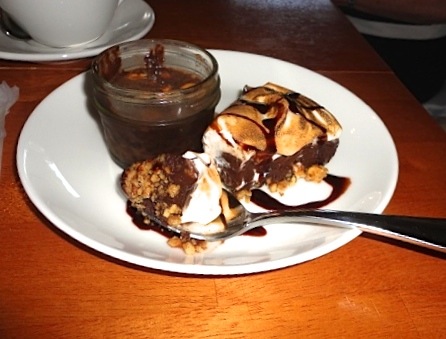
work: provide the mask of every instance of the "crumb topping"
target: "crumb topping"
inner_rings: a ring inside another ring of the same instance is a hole
[[[167,243],[170,247],[175,248],[179,248],[183,250],[187,255],[193,255],[197,253],[201,253],[207,249],[207,242],[202,240],[199,240],[191,238],[186,235],[183,235],[179,236],[175,236],[169,239]]]
[[[175,226],[179,225],[181,222],[182,209],[197,178],[197,174],[189,160],[176,156],[166,154],[162,154],[154,159],[135,163],[125,170],[122,177],[121,185],[132,205],[146,217],[153,215],[170,225]]]

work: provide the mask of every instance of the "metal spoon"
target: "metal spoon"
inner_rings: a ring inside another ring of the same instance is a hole
[[[446,253],[446,219],[440,218],[433,218],[387,215],[329,210],[293,210],[275,211],[260,213],[252,213],[246,210],[242,204],[228,193],[231,204],[231,212],[233,216],[230,220],[226,219],[226,225],[225,230],[207,231],[205,227],[194,227],[198,225],[191,223],[178,226],[168,225],[156,218],[150,218],[161,226],[177,233],[186,233],[192,238],[210,241],[222,241],[242,234],[254,228],[279,223],[303,223],[345,228],[355,228],[365,232],[413,244]]]
[[[30,35],[26,32],[16,23],[10,17],[6,12],[0,10],[1,12],[0,23],[0,27],[3,32],[8,36],[15,39],[22,40],[27,40],[31,39]]]

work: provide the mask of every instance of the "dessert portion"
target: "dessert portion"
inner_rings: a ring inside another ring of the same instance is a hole
[[[124,171],[121,180],[122,189],[131,203],[145,218],[158,220],[165,224],[175,226],[190,223],[208,224],[221,215],[221,208],[219,203],[222,193],[222,188],[219,175],[206,154],[199,154],[192,152],[187,152],[183,155],[167,154],[162,154],[151,160],[136,162]]]
[[[265,187],[272,193],[281,193],[300,179],[315,182],[321,182],[328,173],[324,165],[329,162],[338,148],[341,126],[333,115],[314,101],[303,95],[271,83],[267,83],[263,86],[254,88],[246,87],[241,95],[234,103],[217,115],[205,132],[203,138],[204,150],[215,163],[224,187],[237,195],[239,199],[249,198],[253,189]]]
[[[225,190],[232,192],[245,206],[258,204],[255,193],[263,191],[271,198],[287,207],[298,208],[314,201],[322,201],[331,195],[332,187],[323,179],[329,174],[325,166],[337,151],[341,126],[334,116],[320,105],[305,96],[274,84],[268,83],[258,88],[246,87],[239,99],[215,117],[203,135],[203,146],[205,153],[162,154],[152,159],[135,163],[125,170],[121,179],[121,186],[133,208],[142,215],[146,223],[154,222],[179,228],[181,234],[168,240],[168,244],[173,247],[180,247],[188,254],[199,252],[207,248],[206,242],[190,238],[189,232],[212,233],[224,230],[228,222],[238,215]]]
[[[200,227],[200,232],[208,231],[212,233],[224,229],[224,221],[220,217],[227,207],[222,203],[226,200],[222,194],[222,187],[219,175],[206,154],[199,154],[192,152],[187,152],[182,155],[170,154],[162,154],[151,160],[136,162],[124,171],[121,178],[121,186],[131,205],[144,219],[145,223],[150,224],[153,220],[184,230],[180,236],[171,238],[168,242],[170,246],[182,248],[186,253],[191,254],[202,251],[207,247],[206,242],[188,238],[188,233],[196,227]]]

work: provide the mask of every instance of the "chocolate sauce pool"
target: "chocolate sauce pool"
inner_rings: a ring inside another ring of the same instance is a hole
[[[323,180],[332,187],[332,192],[325,200],[294,206],[284,205],[264,192],[256,189],[252,191],[251,202],[263,208],[271,210],[299,210],[323,208],[340,197],[347,190],[351,183],[350,178],[331,175],[326,175],[328,176]],[[136,226],[142,230],[152,230],[169,238],[176,234],[152,222],[149,224],[144,223],[143,217],[127,202],[127,212]],[[264,227],[258,227],[245,233],[245,236],[264,236],[268,233]]]
[[[342,177],[331,175],[326,175],[328,176],[323,180],[332,187],[332,191],[329,197],[324,200],[320,201],[312,202],[306,204],[295,206],[291,206],[285,205],[281,203],[264,192],[260,190],[252,190],[251,202],[265,209],[270,210],[294,210],[315,209],[324,207],[337,199],[346,191],[349,186],[351,182],[349,178]]]

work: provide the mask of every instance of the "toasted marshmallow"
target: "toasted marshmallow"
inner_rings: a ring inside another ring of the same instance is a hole
[[[181,219],[181,223],[189,223],[193,222],[205,225],[209,223],[220,216],[221,212],[220,200],[222,192],[222,186],[219,174],[216,169],[212,164],[208,155],[191,152],[186,152],[183,157],[192,161],[196,170],[198,173],[198,177],[193,191],[191,192],[189,200],[183,208]]]
[[[217,115],[212,123],[205,132],[203,138],[204,151],[215,161],[225,187],[231,191],[250,190],[266,184],[274,184],[288,180],[294,176],[294,182],[297,172],[302,172],[305,177],[305,171],[312,166],[324,166],[335,153],[342,128],[334,116],[324,108],[312,100],[303,95],[271,83],[267,83],[263,86],[254,88],[245,87],[243,94],[234,103]]]

